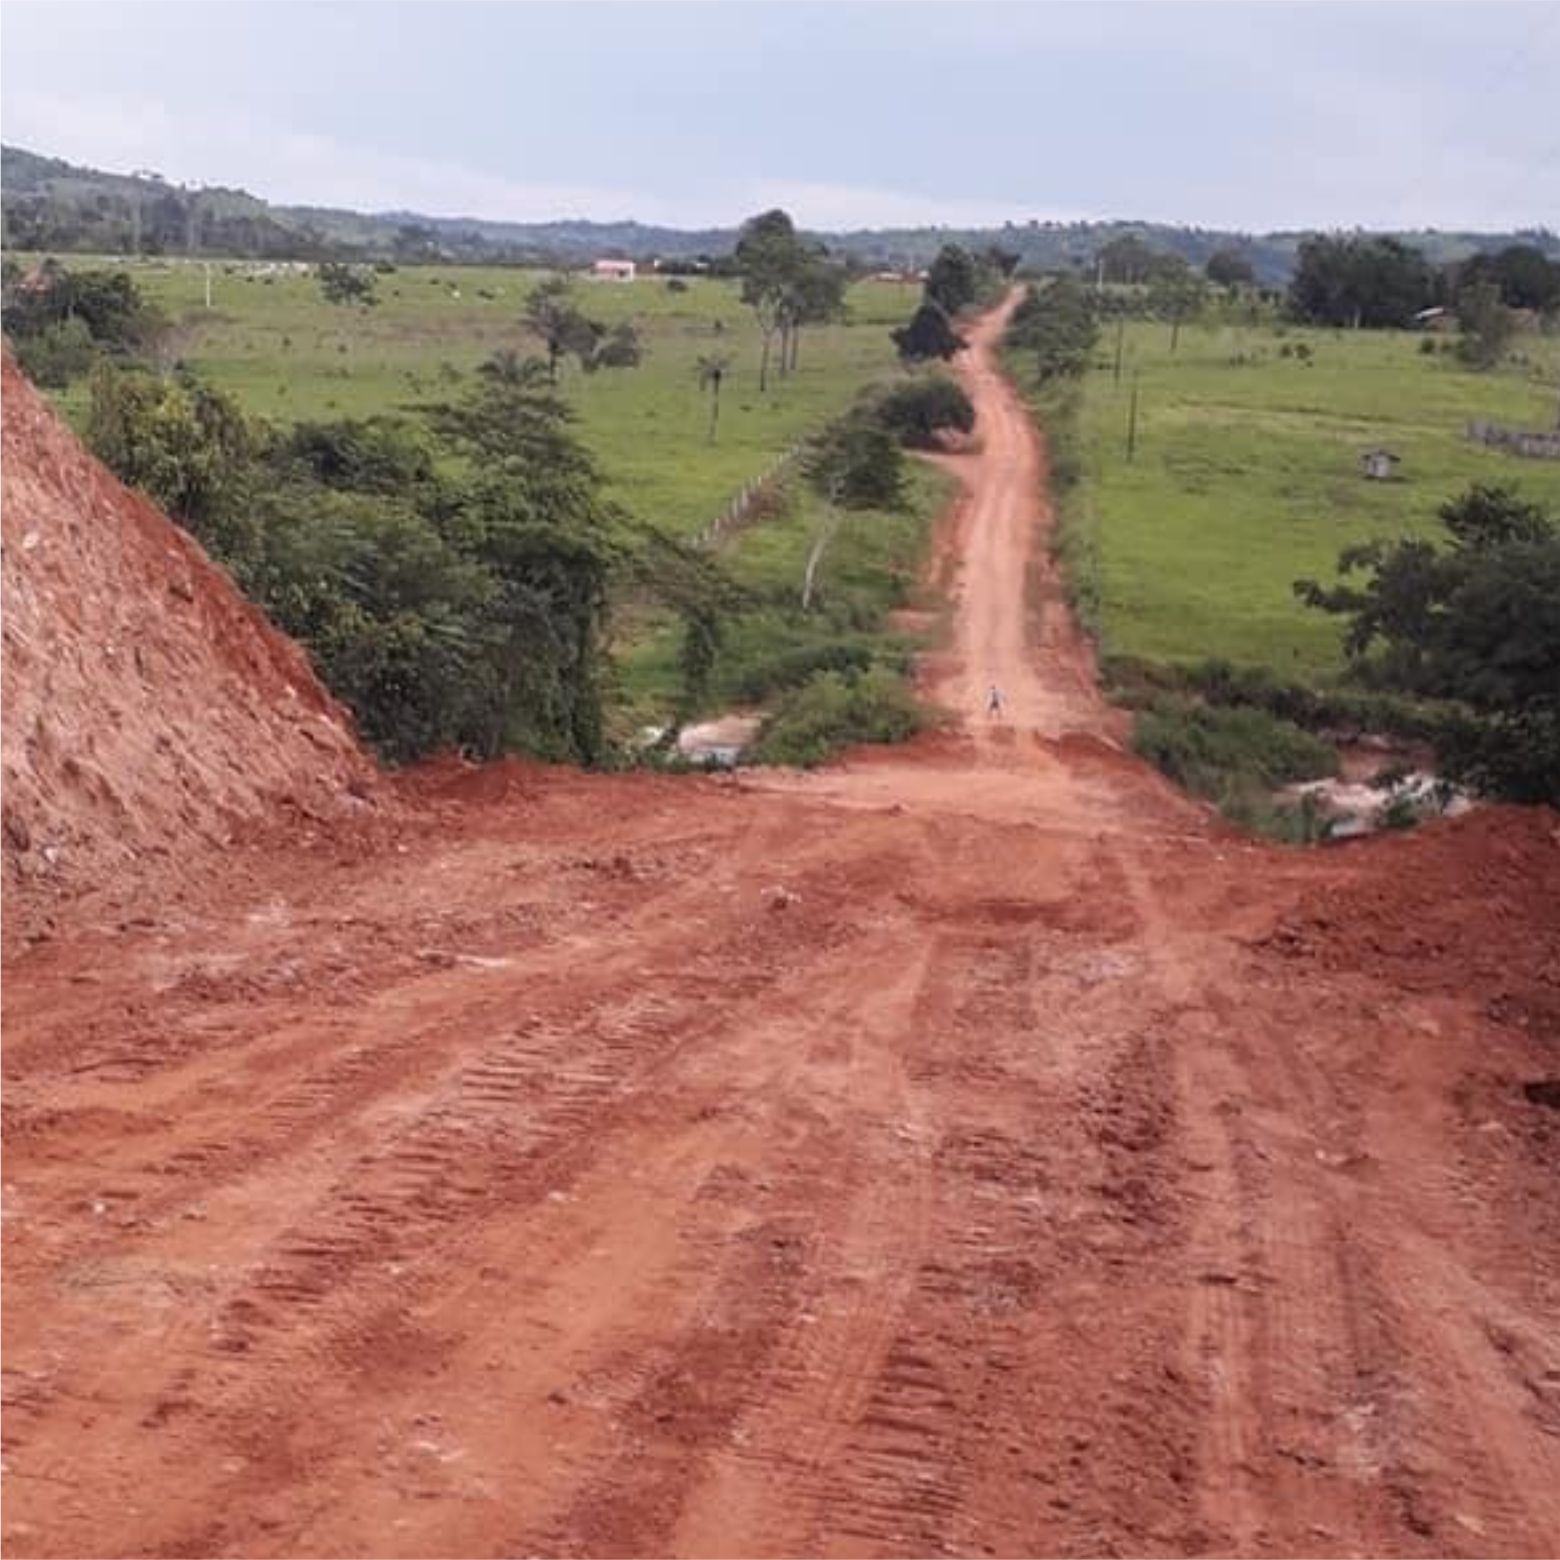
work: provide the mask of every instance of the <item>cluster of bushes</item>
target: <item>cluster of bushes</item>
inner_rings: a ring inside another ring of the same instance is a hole
[[[1222,804],[1268,793],[1284,784],[1328,777],[1337,772],[1337,754],[1329,744],[1294,724],[1253,707],[1217,707],[1160,694],[1137,713],[1133,739],[1135,750],[1184,788]]]
[[[1014,313],[1007,334],[1007,344],[1012,348],[1032,355],[1035,377],[1041,384],[1080,377],[1087,368],[1100,332],[1094,296],[1077,277],[1063,272],[1031,287]]]
[[[876,666],[856,671],[818,671],[785,697],[761,728],[753,754],[758,762],[813,767],[844,746],[859,743],[892,743],[906,740],[921,728],[923,715],[905,679],[886,667]]]
[[[1436,737],[1438,760],[1446,776],[1487,793],[1518,801],[1560,803],[1560,528],[1549,514],[1505,488],[1476,485],[1437,511],[1447,539],[1375,542],[1344,550],[1339,559],[1340,583],[1326,588],[1311,580],[1296,581],[1295,592],[1307,604],[1346,620],[1345,647],[1355,679],[1365,686],[1446,702],[1451,711]]]
[[[703,610],[712,568],[660,534],[639,542],[602,498],[600,475],[570,426],[570,410],[549,386],[545,364],[492,360],[457,399],[424,408],[421,417],[302,424],[283,432],[246,417],[232,401],[184,374],[165,380],[103,362],[94,373],[85,437],[104,461],[186,525],[284,629],[306,645],[327,684],[354,710],[363,734],[391,760],[406,760],[448,745],[486,757],[508,749],[590,764],[606,757],[603,717],[604,636],[611,582],[627,572],[689,616]]]
[[[975,408],[963,388],[942,374],[930,374],[915,378],[896,386],[876,400],[874,409],[877,420],[906,448],[926,450],[938,447],[944,432],[971,433],[975,425]]]
[[[796,689],[821,673],[832,673],[853,679],[879,663],[879,652],[864,636],[844,637],[827,632],[819,639],[786,645],[758,656],[739,667],[730,682],[729,693],[736,701],[751,705],[761,704],[779,694]],[[902,659],[888,669],[903,672],[905,664]]]
[[[0,322],[13,345],[19,366],[37,385],[58,389],[87,374],[100,356],[128,357],[145,350],[167,327],[166,319],[145,301],[128,272],[100,269],[66,271],[50,260],[25,277],[12,257],[4,261],[3,305],[0,309]]]
[[[1216,657],[1186,666],[1122,656],[1105,657],[1100,670],[1114,700],[1133,709],[1148,707],[1164,696],[1194,698],[1215,707],[1254,709],[1313,732],[1345,741],[1368,733],[1382,733],[1408,741],[1434,742],[1445,733],[1448,715],[1443,705],[1379,689],[1356,686],[1315,686],[1283,679],[1264,666],[1232,664]]]

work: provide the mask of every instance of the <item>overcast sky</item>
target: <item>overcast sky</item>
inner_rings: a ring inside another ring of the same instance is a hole
[[[192,4],[7,0],[0,21],[0,128],[7,143],[117,171],[152,167],[174,181],[236,184],[273,200],[526,220],[582,216],[690,225],[723,224],[778,203],[812,228],[1124,216],[1235,228],[1560,225],[1560,3],[1099,3],[677,3],[309,3],[305,0]]]

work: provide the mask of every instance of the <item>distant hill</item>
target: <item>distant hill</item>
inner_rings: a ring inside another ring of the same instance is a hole
[[[631,222],[554,221],[535,223],[436,217],[405,211],[362,213],[342,209],[275,205],[239,189],[182,187],[149,173],[106,173],[8,146],[0,148],[0,203],[5,248],[71,253],[203,254],[281,259],[356,258],[573,264],[603,255],[684,261],[730,253],[735,229],[680,230]],[[923,266],[946,241],[978,247],[997,242],[1033,267],[1090,266],[1100,247],[1127,234],[1200,267],[1218,249],[1233,249],[1249,258],[1259,281],[1274,286],[1288,280],[1303,230],[1255,234],[1131,221],[1028,222],[976,229],[930,227],[819,233],[832,250],[873,267]],[[1560,235],[1537,228],[1506,233],[1413,231],[1395,233],[1438,265],[1516,242],[1531,243],[1560,260]]]

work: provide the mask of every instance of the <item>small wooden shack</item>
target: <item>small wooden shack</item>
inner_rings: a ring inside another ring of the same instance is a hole
[[[1363,452],[1360,458],[1361,472],[1366,479],[1381,481],[1394,479],[1401,457],[1386,448],[1377,448]]]

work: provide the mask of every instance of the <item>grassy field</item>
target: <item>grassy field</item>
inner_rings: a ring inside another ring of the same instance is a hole
[[[1083,390],[1076,440],[1082,480],[1062,501],[1067,522],[1091,556],[1103,652],[1182,664],[1214,656],[1304,681],[1330,678],[1342,665],[1337,622],[1301,606],[1290,591],[1296,577],[1332,578],[1339,549],[1366,538],[1436,531],[1436,507],[1474,482],[1505,483],[1560,511],[1560,463],[1516,458],[1468,442],[1463,425],[1474,417],[1536,429],[1554,425],[1560,340],[1529,334],[1518,338],[1514,360],[1495,373],[1472,373],[1447,353],[1424,354],[1420,334],[1214,326],[1184,327],[1173,357],[1166,325],[1128,324],[1119,385],[1114,378],[1115,328],[1107,326]],[[1361,478],[1358,456],[1376,445],[1401,455],[1400,480],[1379,483]],[[1126,459],[1125,442],[1133,380],[1139,385],[1136,459]]]
[[[758,394],[759,334],[732,281],[689,278],[686,292],[671,291],[664,279],[648,277],[625,283],[580,281],[581,307],[609,324],[631,318],[641,330],[647,358],[638,369],[584,375],[572,364],[562,369],[566,394],[579,413],[582,434],[608,473],[615,499],[678,535],[696,532],[779,453],[844,407],[862,386],[895,370],[889,331],[915,308],[917,289],[867,281],[850,289],[848,322],[803,333],[798,373]],[[379,303],[371,309],[330,305],[311,274],[256,275],[252,266],[213,262],[213,308],[205,309],[202,266],[166,261],[138,263],[133,271],[144,293],[184,326],[182,355],[203,378],[236,395],[248,411],[282,422],[368,416],[447,397],[455,380],[500,347],[539,350],[517,323],[525,295],[541,274],[509,268],[404,267],[378,277]],[[709,400],[698,384],[696,360],[714,351],[731,354],[716,445],[707,442]],[[79,408],[84,386],[64,398],[68,407]]]

